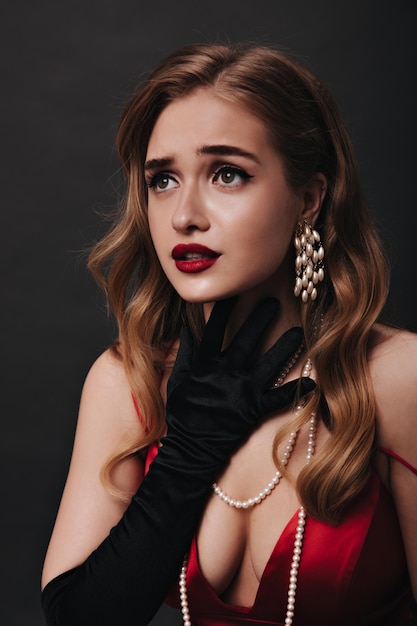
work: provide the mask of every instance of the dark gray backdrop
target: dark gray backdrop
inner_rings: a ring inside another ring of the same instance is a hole
[[[217,39],[250,40],[275,43],[293,50],[322,76],[338,98],[359,157],[365,191],[391,253],[393,265],[393,288],[387,312],[391,320],[417,331],[415,286],[416,180],[415,0],[390,2],[382,0],[301,0],[181,2],[126,0],[3,0],[0,8],[3,108],[1,117],[2,325],[2,405],[1,470],[2,489],[1,566],[6,583],[0,589],[0,621],[3,626],[42,626],[38,587],[42,561],[68,466],[82,381],[92,361],[109,343],[114,333],[95,289],[84,268],[85,250],[103,229],[98,213],[114,206],[119,179],[112,145],[119,113],[132,84],[174,47],[187,43]],[[172,623],[172,614],[158,616],[156,624]]]

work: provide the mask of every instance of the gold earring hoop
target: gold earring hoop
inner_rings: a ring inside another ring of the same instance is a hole
[[[294,239],[294,244],[296,252],[295,267],[296,277],[294,291],[295,296],[301,296],[303,303],[307,303],[310,298],[313,302],[317,297],[317,287],[318,283],[324,280],[324,249],[320,239],[319,233],[310,226],[306,220],[301,223],[298,223]]]

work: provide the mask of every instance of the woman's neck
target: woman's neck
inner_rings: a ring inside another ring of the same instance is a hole
[[[292,292],[283,291],[278,295],[274,295],[279,301],[280,307],[276,317],[269,327],[260,346],[260,353],[264,352],[272,346],[282,334],[292,327],[301,325],[299,304]],[[229,320],[225,335],[223,347],[227,346],[249,316],[254,307],[267,297],[271,297],[271,292],[263,292],[258,289],[240,295]],[[215,303],[204,304],[204,315],[207,320]]]

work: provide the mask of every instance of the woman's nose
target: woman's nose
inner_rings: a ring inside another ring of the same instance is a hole
[[[175,231],[183,232],[193,230],[207,230],[210,224],[203,196],[194,188],[192,189],[184,190],[177,196],[178,200],[177,204],[172,215],[172,225]]]

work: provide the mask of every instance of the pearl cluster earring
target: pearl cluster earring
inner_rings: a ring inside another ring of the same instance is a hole
[[[298,224],[294,239],[294,244],[296,251],[295,267],[296,277],[294,293],[297,297],[301,295],[302,302],[306,303],[310,297],[313,302],[317,297],[317,290],[316,285],[324,279],[324,249],[320,239],[319,233],[315,230],[305,221]]]

